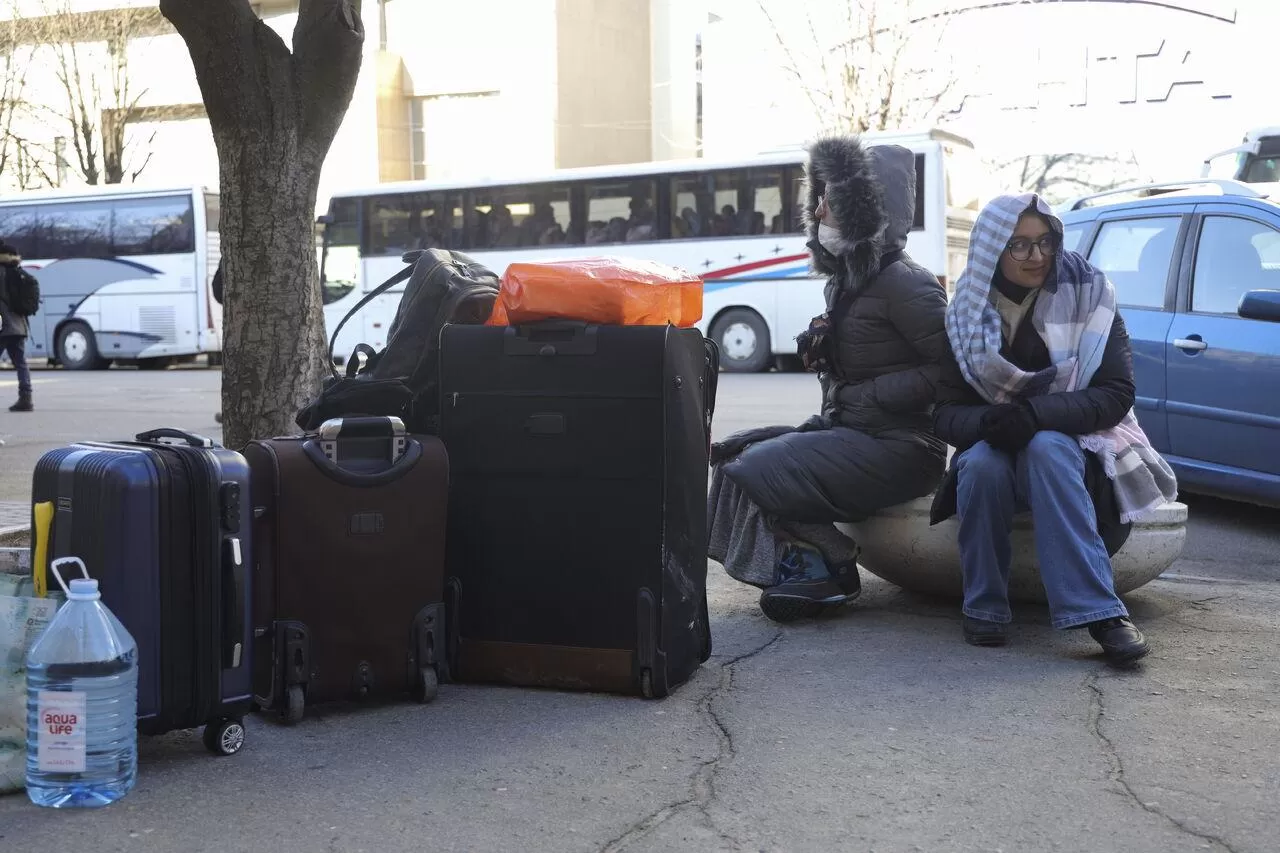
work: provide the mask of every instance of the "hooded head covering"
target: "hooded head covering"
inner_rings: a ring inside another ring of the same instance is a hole
[[[20,254],[16,248],[6,242],[0,241],[0,265],[16,265],[22,261]]]
[[[970,238],[968,262],[959,279],[945,319],[949,341],[966,381],[989,403],[1005,403],[1017,398],[1081,390],[1089,385],[1103,358],[1117,312],[1114,289],[1105,274],[1076,252],[1059,250],[1029,320],[1048,348],[1051,365],[1034,373],[1020,369],[1001,354],[1003,332],[994,296],[993,280],[1001,257],[1023,213],[1038,212],[1060,238],[1063,232],[1062,222],[1039,195],[1001,195],[987,204],[978,216]],[[1116,428],[1078,438],[1083,449],[1095,452],[1114,481],[1123,524],[1177,496],[1174,472],[1152,447],[1131,409]]]
[[[808,234],[812,268],[819,273],[830,275],[838,270],[838,261],[817,242],[819,221],[813,216],[820,197],[824,196],[847,248],[842,255],[849,267],[855,285],[868,281],[879,272],[880,260],[885,253],[904,248],[915,218],[915,154],[908,149],[897,145],[867,146],[856,136],[835,136],[819,139],[810,146],[806,175],[807,203],[804,213]]]

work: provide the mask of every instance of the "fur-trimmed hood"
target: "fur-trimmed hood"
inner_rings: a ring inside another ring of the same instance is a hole
[[[15,266],[21,263],[22,259],[20,255],[0,252],[0,265],[7,266]]]
[[[895,145],[866,146],[855,135],[820,138],[809,147],[809,161],[806,171],[807,204],[804,211],[812,266],[815,271],[829,275],[838,271],[838,259],[817,242],[818,221],[813,215],[820,197],[824,194],[841,234],[850,246],[842,253],[854,282],[865,283],[878,273],[881,257],[887,252],[903,249],[915,218],[915,154],[908,149]]]

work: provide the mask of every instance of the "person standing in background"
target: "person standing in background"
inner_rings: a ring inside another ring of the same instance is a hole
[[[25,341],[29,334],[28,318],[38,310],[38,284],[32,275],[20,267],[21,257],[17,249],[8,243],[0,242],[0,271],[4,275],[0,285],[0,354],[7,353],[17,373],[19,392],[19,400],[8,409],[12,412],[33,412],[32,385],[30,371],[25,355]]]

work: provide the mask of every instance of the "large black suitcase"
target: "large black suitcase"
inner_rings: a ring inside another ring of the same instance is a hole
[[[47,452],[38,462],[33,477],[33,505],[51,501],[54,513],[48,544],[48,563],[59,557],[78,557],[99,584],[102,598],[138,643],[138,726],[144,735],[205,725],[204,744],[216,754],[235,754],[244,743],[243,717],[252,707],[251,658],[251,511],[248,467],[244,457],[205,438],[169,428],[139,434],[134,442],[83,442]],[[46,564],[39,568],[49,589],[58,588]]]
[[[715,348],[696,330],[662,326],[600,326],[555,322],[523,327],[445,326],[441,339],[441,434],[449,453],[452,476],[446,562],[451,675],[458,681],[490,682],[663,696],[688,679],[711,654],[711,637],[706,595],[707,547],[706,510],[710,424],[718,365]]]

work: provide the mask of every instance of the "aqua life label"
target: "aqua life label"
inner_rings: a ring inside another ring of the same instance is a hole
[[[87,697],[85,692],[75,691],[39,691],[37,703],[38,716],[37,761],[39,771],[62,773],[80,773],[86,770],[86,717]]]

